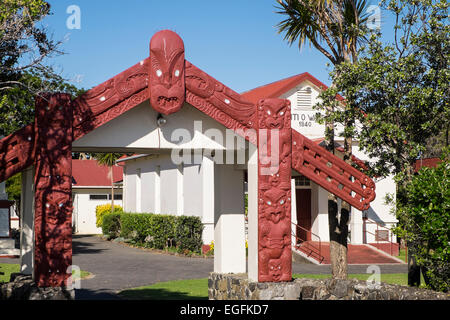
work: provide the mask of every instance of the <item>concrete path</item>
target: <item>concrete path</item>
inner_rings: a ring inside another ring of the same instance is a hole
[[[95,276],[81,281],[81,289],[76,289],[76,299],[87,300],[102,300],[119,299],[117,292],[129,288],[153,284],[159,282],[185,279],[206,278],[213,269],[214,259],[196,258],[190,258],[150,252],[146,250],[131,248],[117,243],[105,241],[95,236],[73,236],[73,264],[78,266],[83,270],[91,272]],[[331,274],[331,267],[327,265],[320,265],[293,263],[293,273],[314,274]],[[382,273],[407,273],[407,266],[396,264],[390,265],[379,265]],[[368,265],[349,265],[349,273],[366,273]],[[0,263],[19,263],[19,259],[0,259]]]
[[[380,264],[378,265],[387,264],[404,264],[405,262],[397,258],[393,257],[384,251],[370,245],[364,244],[354,245],[356,244],[348,244],[347,262],[349,265],[360,264]],[[318,260],[321,255],[322,259],[322,264],[330,264],[330,242],[322,242],[320,245],[321,248],[320,255],[318,253],[319,243],[314,241],[307,241],[297,247],[297,250],[301,251],[309,255],[312,251],[311,257]]]

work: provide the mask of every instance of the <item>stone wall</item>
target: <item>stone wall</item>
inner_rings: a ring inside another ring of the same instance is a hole
[[[69,290],[67,288],[57,287],[45,287],[47,288],[38,287],[30,275],[12,274],[11,278],[11,282],[2,284],[0,284],[0,300],[74,300],[75,294],[73,289]]]
[[[434,291],[384,283],[374,284],[354,279],[346,280],[318,279],[313,279],[301,278],[290,282],[264,283],[250,282],[245,274],[225,274],[211,273],[208,281],[209,291],[209,299],[214,300],[438,300],[449,300],[450,294],[439,293]]]

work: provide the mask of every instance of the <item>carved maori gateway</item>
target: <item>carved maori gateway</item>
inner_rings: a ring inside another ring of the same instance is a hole
[[[258,269],[259,281],[291,281],[291,208],[291,168],[297,171],[360,210],[367,210],[375,196],[375,184],[370,178],[319,146],[290,127],[290,104],[288,100],[276,99],[263,99],[256,105],[244,100],[241,96],[184,59],[184,45],[180,37],[172,31],[164,30],[155,34],[150,43],[150,57],[144,60],[73,100],[66,94],[47,95],[36,99],[36,119],[34,123],[0,140],[0,182],[5,180],[32,165],[36,167],[35,182],[35,280],[40,287],[65,286],[68,280],[67,267],[71,265],[72,250],[71,227],[71,143],[148,99],[155,110],[163,114],[169,114],[179,111],[186,102],[258,146],[259,153],[258,162]]]

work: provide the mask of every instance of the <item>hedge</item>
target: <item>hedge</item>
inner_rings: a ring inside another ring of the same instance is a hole
[[[119,236],[127,239],[131,239],[137,245],[158,249],[162,249],[174,247],[179,251],[186,251],[201,252],[203,225],[200,218],[195,216],[179,216],[144,213],[119,213],[110,218],[110,214],[105,216],[103,222],[103,233],[108,236],[115,237]],[[116,230],[120,227],[120,233]]]
[[[121,225],[121,214],[123,213],[110,213],[103,216],[102,230],[103,234],[108,236],[112,238],[116,238],[120,235]]]
[[[99,229],[100,228],[102,227],[103,217],[106,215],[111,213],[111,204],[103,204],[105,205],[100,205],[96,206],[96,225]],[[122,207],[118,205],[114,205],[114,213],[121,213],[123,212],[123,208]]]
[[[191,249],[196,247],[196,251],[200,251],[203,243],[202,238],[202,232],[204,227],[199,217],[183,216],[177,216],[175,220],[175,241],[179,249],[184,250],[190,250],[195,251]]]

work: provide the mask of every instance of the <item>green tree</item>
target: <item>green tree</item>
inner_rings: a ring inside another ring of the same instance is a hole
[[[111,182],[111,210],[113,214],[114,212],[114,184],[113,167],[116,163],[116,161],[123,155],[119,153],[96,153],[92,155],[98,162],[99,164],[103,166],[107,166],[109,169],[109,174]]]
[[[50,6],[47,1],[39,0],[3,0],[0,5],[0,136],[9,134],[33,121],[34,117],[34,97],[44,92],[64,92],[76,94],[77,90],[74,86],[68,85],[66,81],[56,74],[48,62],[51,57],[63,53],[58,49],[61,42],[52,40],[48,31],[41,22],[46,16],[50,15]]]
[[[358,58],[358,49],[360,45],[366,42],[366,24],[368,17],[367,9],[369,4],[364,0],[279,0],[278,13],[287,17],[277,25],[279,33],[285,33],[284,39],[290,44],[297,42],[300,49],[307,42],[324,55],[335,67],[345,62],[352,63],[356,62]],[[347,279],[347,243],[349,214],[351,209],[349,204],[343,200],[341,204],[341,214],[338,214],[336,197],[329,192],[328,199],[328,208],[330,243],[330,255],[333,278]],[[325,133],[327,149],[334,154],[334,122],[327,117]],[[352,136],[347,129],[344,133],[344,161],[351,164],[352,146]],[[355,117],[347,117],[344,126],[350,128],[354,126]],[[336,107],[350,109],[354,108],[351,100]],[[335,106],[334,102],[325,108],[326,114],[333,114]]]
[[[68,83],[60,76],[55,74],[51,75],[46,75],[36,72],[30,72],[26,71],[21,74],[20,79],[21,83],[26,84],[26,88],[23,86],[15,86],[1,91],[2,101],[0,104],[0,136],[6,136],[33,122],[34,118],[35,96],[45,92],[63,92],[68,93],[75,97],[83,93],[84,89],[79,89]]]
[[[39,22],[45,17],[50,14],[50,6],[46,1],[40,0],[3,0],[0,5],[0,92],[17,86],[28,87],[21,80],[22,72],[26,71],[53,74],[53,70],[45,64],[45,59],[54,54],[60,53],[57,48],[60,43],[52,40],[48,35],[46,30]]]
[[[359,147],[373,160],[369,163],[372,174],[382,177],[393,174],[397,183],[396,205],[397,209],[408,202],[409,195],[405,190],[411,182],[414,172],[414,165],[418,157],[425,152],[429,139],[436,136],[448,123],[450,112],[449,104],[450,92],[448,84],[450,79],[449,64],[450,43],[449,38],[450,31],[448,23],[448,3],[444,0],[398,0],[394,1],[384,1],[380,4],[388,12],[394,15],[396,22],[393,39],[386,43],[381,42],[381,33],[372,34],[370,40],[360,53],[357,63],[341,63],[332,73],[334,86],[322,94],[323,108],[334,102],[334,97],[338,93],[355,102],[354,109],[336,110],[330,115],[333,121],[342,123],[347,116],[344,112],[351,112],[359,119],[352,132],[359,140]],[[420,273],[415,262],[414,252],[420,250],[417,243],[409,243],[410,261],[409,284],[416,285],[420,283]]]
[[[398,204],[397,211],[397,216],[400,222],[401,227],[397,229],[398,234],[415,248],[415,255],[417,260],[417,264],[422,267],[423,275],[426,283],[431,289],[448,292],[450,288],[450,168],[449,157],[442,159],[442,162],[435,168],[429,168],[425,167],[420,170],[417,175],[413,176],[411,181],[405,188],[405,192],[408,196],[406,200]]]

